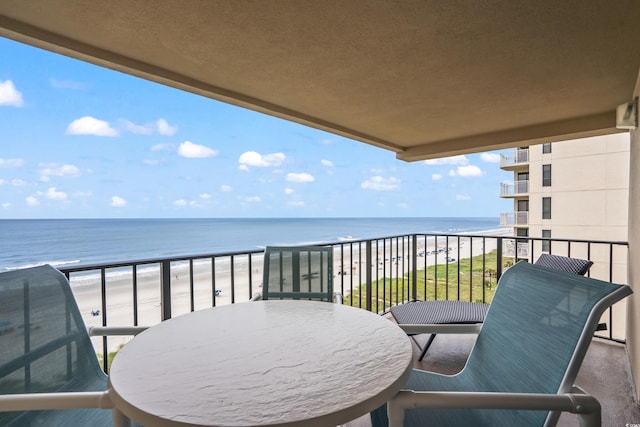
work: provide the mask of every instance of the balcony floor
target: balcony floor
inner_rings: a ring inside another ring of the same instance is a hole
[[[640,423],[640,407],[634,402],[631,375],[625,345],[595,338],[591,344],[575,383],[600,400],[602,407],[602,426],[609,427],[617,427],[631,424]],[[441,335],[436,337],[423,362],[416,362],[419,355],[418,348],[414,345],[415,368],[448,374],[453,374],[462,369],[475,340],[475,335]],[[563,412],[557,425],[561,427],[579,426],[579,421],[576,415]],[[371,427],[368,415],[346,424],[349,427]],[[429,335],[422,335],[417,338],[421,344],[425,342]]]

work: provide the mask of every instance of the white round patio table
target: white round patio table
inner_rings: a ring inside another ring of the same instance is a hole
[[[382,317],[364,310],[333,303],[295,300],[271,300],[235,304],[197,311],[165,321],[141,333],[124,346],[113,361],[109,377],[109,395],[116,408],[114,418],[117,423],[130,419],[148,426],[336,426],[361,416],[383,404],[397,393],[406,381],[412,369],[412,348],[408,337],[396,324]]]

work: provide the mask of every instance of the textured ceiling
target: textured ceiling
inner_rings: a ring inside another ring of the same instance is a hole
[[[631,99],[640,67],[640,0],[542,0],[533,2],[495,1],[267,0],[248,1],[182,0],[113,0],[98,2],[90,0],[1,0],[0,5],[0,35],[216,99],[339,134],[394,151],[400,159],[413,160],[615,132],[615,106]]]

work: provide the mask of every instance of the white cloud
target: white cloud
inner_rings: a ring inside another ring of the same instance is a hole
[[[486,153],[486,152],[481,154],[481,158],[484,162],[491,163],[499,163],[501,158],[499,154],[495,153]]]
[[[206,193],[203,193],[199,195],[200,198],[204,200],[210,199],[212,196],[210,194]]]
[[[11,207],[11,203],[7,202],[6,202],[2,204],[2,207],[5,209],[9,209]]]
[[[440,174],[435,173],[431,175],[432,179],[432,180],[437,181],[441,180],[442,179],[442,175]]]
[[[467,177],[478,176],[482,176],[483,174],[482,170],[478,167],[474,165],[470,165],[466,166],[459,166],[457,169],[457,174],[460,176]]]
[[[470,161],[463,155],[458,155],[456,156],[446,157],[442,158],[425,160],[424,163],[428,165],[467,165]]]
[[[67,195],[66,193],[61,191],[57,191],[55,187],[50,187],[44,195],[45,195],[45,197],[51,200],[65,200],[67,199]]]
[[[0,80],[0,106],[4,105],[7,106],[22,107],[24,104],[22,97],[22,93],[17,90],[11,80],[7,80],[3,82]]]
[[[27,182],[21,179],[12,179],[11,184],[12,185],[18,187],[26,186],[27,184]]]
[[[324,166],[329,167],[333,167],[334,165],[334,163],[328,160],[321,160],[321,162]]]
[[[160,144],[156,144],[151,147],[151,151],[167,151],[171,149],[172,147],[172,145],[171,144],[161,143]]]
[[[6,159],[0,158],[0,168],[17,168],[23,166],[25,160],[17,158],[11,159]]]
[[[167,136],[171,136],[175,134],[176,133],[178,129],[178,125],[169,125],[167,121],[165,119],[161,118],[162,119],[157,120],[155,124],[156,124],[156,128],[157,132],[161,135]]]
[[[248,170],[247,166],[262,167],[276,167],[281,165],[285,160],[286,156],[281,152],[264,155],[254,151],[249,151],[244,153],[239,157],[240,169],[243,170]]]
[[[72,164],[58,165],[54,163],[48,164],[42,162],[39,166],[39,171],[40,175],[44,177],[53,176],[80,176],[81,174],[79,168]]]
[[[50,78],[49,80],[52,87],[62,89],[83,90],[87,88],[87,84],[70,80],[59,80],[54,78]]]
[[[393,177],[386,179],[380,176],[374,176],[361,183],[361,187],[364,189],[367,189],[379,191],[390,191],[399,189],[401,180],[397,178]]]
[[[179,207],[185,206],[189,203],[185,200],[183,199],[179,199],[177,200],[176,200],[172,203],[176,206],[181,206]]]
[[[455,170],[451,169],[450,171],[449,169],[448,175],[451,176],[456,176],[456,174]]]
[[[470,196],[466,194],[459,194],[457,195],[456,196],[456,200],[464,201],[465,200],[471,200],[471,196]]]
[[[220,187],[220,191],[224,192],[228,192],[232,191],[232,187],[228,185],[221,185]]]
[[[37,198],[33,196],[27,196],[25,200],[28,206],[38,206],[39,204],[39,202]]]
[[[204,158],[213,157],[217,155],[218,151],[203,145],[195,144],[189,141],[186,141],[179,145],[178,153],[180,156],[188,158]]]
[[[288,204],[286,205],[293,207],[304,207],[305,205],[304,201],[290,201],[286,203]]]
[[[123,198],[118,196],[113,196],[111,199],[111,206],[114,207],[124,207],[127,205],[127,201]]]
[[[114,137],[119,135],[117,130],[111,127],[107,121],[100,120],[90,116],[85,116],[71,122],[68,126],[66,132],[67,134],[76,135],[88,135]]]
[[[293,189],[289,188],[285,188],[284,191],[286,195],[290,195],[294,193],[296,191]]]
[[[288,173],[286,176],[286,180],[290,182],[305,183],[314,182],[315,178],[311,175],[307,173]]]
[[[142,125],[137,124],[125,119],[120,120],[121,125],[126,131],[137,134],[150,135],[155,133],[166,136],[172,136],[177,132],[178,126],[176,125],[170,125],[166,120],[161,118],[154,122],[146,123]]]
[[[5,183],[6,181],[4,179],[0,178],[0,185],[6,184]]]
[[[249,171],[249,170],[248,166],[244,164],[240,164],[238,168],[239,170],[244,171]]]

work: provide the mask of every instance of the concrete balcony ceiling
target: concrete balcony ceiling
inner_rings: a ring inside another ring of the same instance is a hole
[[[331,0],[221,1],[115,0],[100,2],[89,0],[3,0],[0,4],[0,35],[19,41],[201,95],[341,135],[393,151],[401,159],[408,161],[616,132],[615,107],[632,99],[640,65],[640,3],[636,0],[544,0],[533,2],[494,1],[478,2]]]

